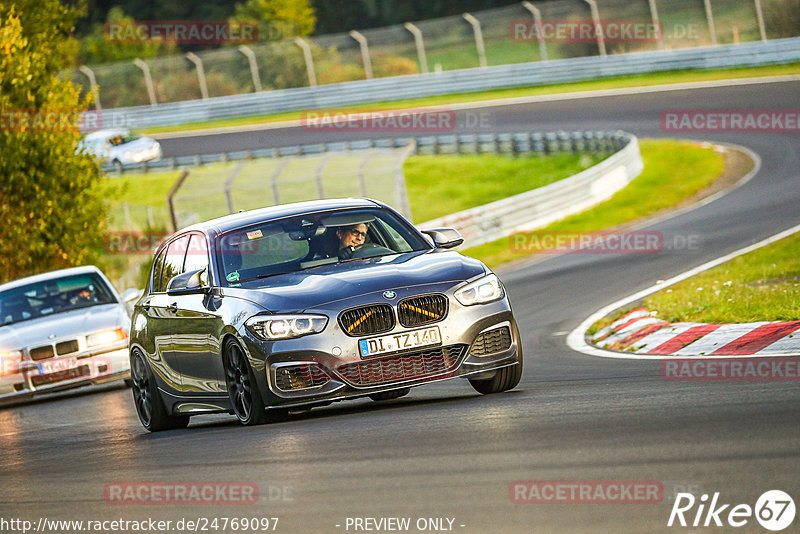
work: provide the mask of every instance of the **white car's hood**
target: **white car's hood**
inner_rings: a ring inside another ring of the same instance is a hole
[[[120,328],[129,329],[129,322],[120,303],[113,303],[93,306],[45,316],[0,327],[0,352],[15,350],[43,345],[67,339],[75,339],[95,332]]]

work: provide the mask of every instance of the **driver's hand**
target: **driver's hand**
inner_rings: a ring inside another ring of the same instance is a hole
[[[352,258],[355,248],[352,246],[348,246],[343,248],[338,252],[338,256],[340,260],[348,259]]]

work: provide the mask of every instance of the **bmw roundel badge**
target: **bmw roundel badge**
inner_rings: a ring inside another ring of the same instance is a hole
[[[396,297],[396,293],[393,291],[384,291],[383,296],[387,299],[391,300],[395,298]]]

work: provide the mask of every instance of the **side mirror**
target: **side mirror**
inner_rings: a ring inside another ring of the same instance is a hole
[[[452,228],[435,228],[437,229],[422,230],[422,232],[430,236],[436,248],[443,248],[447,249],[456,247],[464,242],[464,239],[458,231]]]
[[[173,296],[189,294],[198,294],[205,293],[208,288],[203,286],[201,276],[206,270],[206,268],[190,271],[173,277],[169,282],[167,288],[167,294]]]
[[[121,296],[121,300],[124,308],[128,316],[131,317],[133,313],[133,308],[136,301],[142,296],[143,292],[144,291],[136,289],[130,288],[125,290]]]

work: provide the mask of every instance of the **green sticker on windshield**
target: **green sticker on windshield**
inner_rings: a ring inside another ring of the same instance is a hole
[[[238,272],[239,271],[235,271],[231,273],[230,273],[226,276],[226,280],[229,282],[236,282],[238,281],[240,276]]]

